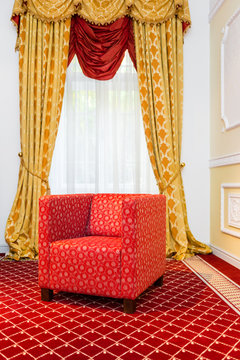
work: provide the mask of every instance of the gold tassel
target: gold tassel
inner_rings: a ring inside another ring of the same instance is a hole
[[[175,6],[176,10],[178,10],[183,7],[183,0],[175,0]]]
[[[127,8],[129,8],[133,6],[134,2],[134,0],[126,0],[125,3]]]
[[[78,10],[81,8],[82,2],[81,0],[73,0],[73,4],[77,11]]]
[[[28,9],[28,1],[27,0],[23,0],[22,2],[22,6],[25,11],[29,10]]]

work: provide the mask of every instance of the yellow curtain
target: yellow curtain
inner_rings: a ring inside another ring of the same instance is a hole
[[[19,84],[20,106],[20,131],[21,145],[19,178],[17,192],[6,226],[6,239],[10,249],[9,256],[17,260],[22,257],[36,258],[38,254],[38,198],[48,192],[48,179],[61,110],[64,91],[65,78],[67,66],[70,29],[71,20],[52,23],[45,23],[29,14],[20,16],[19,43]]]
[[[92,23],[105,25],[104,24],[110,23],[124,16],[129,16],[141,22],[160,23],[176,15],[184,22],[190,23],[190,15],[189,11],[188,0],[103,0],[15,0],[12,15],[13,16],[28,12],[37,18],[46,21],[59,21],[70,17],[76,14]]]
[[[135,41],[139,86],[146,141],[151,162],[160,192],[166,194],[168,211],[167,218],[167,257],[172,257],[181,260],[196,253],[211,253],[211,248],[197,241],[192,234],[188,224],[184,192],[181,174],[181,170],[184,165],[180,163],[181,155],[182,122],[183,112],[183,39],[182,22],[176,16],[161,24],[144,24],[134,21]]]

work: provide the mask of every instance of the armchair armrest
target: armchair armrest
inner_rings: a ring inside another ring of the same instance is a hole
[[[137,195],[128,197],[123,201],[122,212],[122,242],[121,275],[122,298],[134,299],[153,283],[164,273],[166,261],[166,197],[163,195]]]
[[[39,200],[39,239],[38,243],[39,249],[39,285],[43,288],[49,288],[49,264],[50,244],[54,241],[75,238],[84,236],[85,234],[87,223],[89,217],[92,198],[93,194],[75,194],[71,195],[54,195],[42,197]]]

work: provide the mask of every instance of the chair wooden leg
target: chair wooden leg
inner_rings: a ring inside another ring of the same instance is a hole
[[[53,298],[53,290],[45,288],[41,288],[41,299],[42,301],[46,301],[50,302]]]
[[[136,300],[127,299],[123,299],[123,309],[124,313],[131,314],[135,312],[136,310]]]
[[[156,286],[160,286],[160,288],[163,284],[163,275],[158,279],[154,282],[155,287]]]

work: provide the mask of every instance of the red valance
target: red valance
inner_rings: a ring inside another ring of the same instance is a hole
[[[132,19],[128,17],[120,18],[111,24],[105,25],[94,25],[76,15],[71,18],[71,28],[68,64],[69,66],[75,54],[77,57],[84,74],[88,77],[99,80],[107,80],[113,78],[121,64],[126,50],[128,49],[131,58],[136,69],[136,63],[135,44]],[[14,16],[13,20],[19,27],[19,20],[20,16]],[[182,22],[183,32],[189,27],[188,23]]]
[[[68,63],[70,64],[75,54],[76,54],[83,72],[88,77],[99,80],[107,80],[113,78],[119,67],[124,57],[125,50],[128,49],[135,68],[136,66],[136,60],[134,42],[133,27],[132,20],[128,16],[117,20],[111,24],[107,25],[96,25],[92,24],[77,16],[73,16],[71,24],[71,29],[69,49],[69,56]]]

